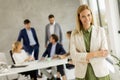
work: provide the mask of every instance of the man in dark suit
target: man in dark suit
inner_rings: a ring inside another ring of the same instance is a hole
[[[26,52],[28,52],[29,56],[30,54],[32,58],[33,56],[35,60],[38,60],[39,52],[39,44],[36,32],[34,28],[32,26],[31,28],[31,23],[29,19],[25,19],[24,22],[25,29],[24,27],[19,33],[19,35],[17,41],[19,41],[23,40],[23,47]],[[36,71],[37,77],[43,77],[39,75],[38,74],[38,70]]]
[[[41,60],[44,60],[47,55],[49,59],[50,57],[52,59],[58,57],[60,55],[62,55],[66,53],[66,52],[63,47],[59,42],[58,44],[58,39],[57,35],[53,34],[52,34],[50,38],[50,42],[47,47],[45,51],[42,56]],[[66,78],[63,65],[59,65],[58,67],[57,65],[57,80],[60,80],[60,74],[62,76],[62,80],[66,80]],[[42,69],[41,72],[46,75],[49,79],[47,80],[54,80],[52,76],[53,76],[54,72],[53,74],[49,74],[45,69]],[[55,69],[54,70],[55,72]]]
[[[39,44],[35,29],[30,26],[31,23],[30,20],[26,19],[27,20],[24,20],[25,29],[24,27],[19,33],[18,40],[16,41],[21,41],[23,38],[23,47],[25,50],[27,52],[32,56],[36,59],[34,60],[38,60],[39,48]]]

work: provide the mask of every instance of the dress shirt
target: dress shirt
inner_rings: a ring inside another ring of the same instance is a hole
[[[31,29],[29,30],[27,30],[27,32],[30,43],[31,46],[35,45],[36,43],[33,36]]]
[[[52,47],[50,53],[50,57],[52,58],[55,54],[56,47],[56,43],[51,45],[53,46]]]
[[[55,20],[53,24],[50,24],[50,34],[54,34],[55,31],[54,30],[55,26],[54,28],[55,24]]]

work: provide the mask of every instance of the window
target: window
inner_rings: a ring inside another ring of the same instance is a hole
[[[118,4],[119,14],[119,18],[120,16],[120,0],[118,0]]]
[[[91,7],[93,14],[94,18],[94,22],[96,26],[106,27],[105,28],[107,27],[106,11],[105,4],[105,0],[83,0],[83,4],[87,4]],[[120,0],[119,0],[119,1],[120,1]]]

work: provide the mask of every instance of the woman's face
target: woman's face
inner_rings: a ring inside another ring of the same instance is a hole
[[[79,18],[84,28],[86,27],[90,27],[91,21],[92,23],[92,18],[91,11],[87,9],[83,10],[79,15],[80,15]]]

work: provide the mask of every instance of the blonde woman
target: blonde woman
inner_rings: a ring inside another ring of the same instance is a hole
[[[14,61],[15,59],[15,63],[18,64],[22,63],[33,60],[35,59],[33,57],[28,55],[22,48],[22,46],[21,42],[18,41],[16,42],[12,45],[12,50],[13,56],[12,54]]]
[[[13,52],[12,56],[15,62],[15,64],[19,64],[29,61],[34,60],[34,58],[33,57],[28,55],[22,48],[22,46],[21,42],[18,41],[16,42],[12,45],[12,54]],[[26,75],[30,75],[31,79],[32,80],[37,80],[37,76],[36,71],[30,71],[22,73],[22,74]]]
[[[70,50],[71,55],[73,62],[75,65],[75,72],[76,80],[110,80],[108,67],[107,66],[107,61],[104,59],[107,57],[108,53],[108,48],[107,41],[104,29],[100,27],[94,26],[93,17],[92,13],[90,9],[87,5],[82,5],[78,8],[77,12],[76,23],[76,27],[74,31],[73,31],[71,35]]]

